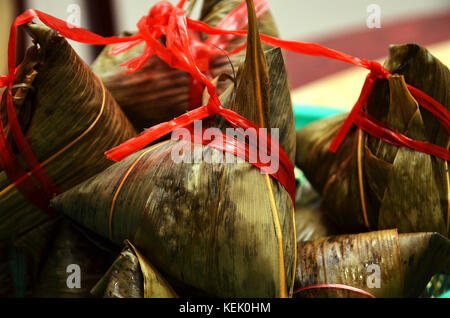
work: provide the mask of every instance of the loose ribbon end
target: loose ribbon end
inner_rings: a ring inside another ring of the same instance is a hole
[[[124,159],[127,158],[122,155],[118,153],[117,152],[117,147],[112,149],[111,149],[107,151],[104,153],[106,157],[110,160],[115,162],[119,162]]]

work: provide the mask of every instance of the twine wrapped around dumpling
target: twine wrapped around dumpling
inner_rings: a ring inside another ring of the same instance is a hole
[[[155,55],[139,71],[127,75],[128,70],[120,65],[143,54],[145,44],[141,43],[130,49],[117,55],[110,55],[114,45],[107,45],[91,66],[93,70],[99,76],[138,131],[172,119],[199,105],[192,104],[201,100],[201,91],[197,92],[192,86],[190,75],[184,71],[172,68]],[[240,0],[229,0],[213,1],[205,0],[203,5],[202,20],[212,26],[216,26],[223,18],[244,1]],[[223,74],[233,76],[232,67],[226,55],[212,59],[208,69],[208,75],[214,78]],[[278,32],[270,12],[266,12],[260,19],[259,25],[261,33],[278,37]],[[230,52],[237,47],[245,43],[245,38],[231,36],[231,40],[224,49]],[[230,56],[231,61],[236,68],[245,56],[245,49],[239,53]],[[220,95],[232,82],[225,81],[218,84],[218,94]],[[192,34],[191,36],[200,36]]]
[[[334,154],[329,151],[330,144],[345,119],[345,114],[318,121],[298,131],[296,163],[303,171],[314,187],[321,193],[324,210],[343,232],[356,232],[371,229],[383,229],[398,228],[400,233],[421,232],[437,232],[447,237],[449,232],[450,212],[449,194],[450,190],[448,163],[440,158],[404,147],[396,147],[355,128],[347,136],[338,152]],[[368,115],[390,128],[414,140],[422,141],[448,149],[450,144],[449,134],[431,113],[419,106],[408,90],[405,81],[424,92],[449,109],[450,105],[450,73],[448,68],[426,50],[418,45],[410,44],[391,47],[389,59],[385,63],[386,68],[394,75],[387,80],[377,80],[366,107]]]
[[[189,140],[171,140],[151,146],[136,153],[109,168],[104,172],[55,198],[52,202],[54,208],[84,226],[118,244],[127,239],[153,264],[157,267],[176,290],[189,290],[191,295],[196,294],[223,297],[286,297],[292,292],[295,261],[295,241],[294,208],[291,197],[283,186],[248,163],[209,163],[205,160],[190,163],[192,151],[196,148],[201,157],[226,160],[223,152],[207,146],[195,145]],[[234,105],[230,94],[222,99],[222,104],[263,127],[276,127],[280,129],[279,143],[292,160],[295,155],[295,134],[290,96],[281,50],[273,49],[264,56],[256,27],[254,10],[249,10],[249,36],[246,63],[242,70]],[[174,163],[172,152],[178,153],[184,162]],[[215,126],[224,129],[225,125]]]
[[[16,75],[16,83],[19,87],[13,92],[19,120],[23,132],[34,154],[51,180],[60,191],[65,191],[108,167],[112,162],[105,158],[104,152],[114,146],[136,135],[134,129],[112,97],[104,87],[100,79],[94,75],[89,68],[72,49],[66,40],[47,27],[31,24],[25,27],[36,42],[28,51]],[[51,218],[26,200],[4,172],[0,170],[0,241],[16,237]],[[6,94],[2,101],[6,104]],[[6,131],[8,135],[8,125]]]

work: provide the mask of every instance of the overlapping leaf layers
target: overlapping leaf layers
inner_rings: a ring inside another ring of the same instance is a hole
[[[298,246],[298,264],[296,272],[295,285],[296,289],[294,293],[296,297],[417,297],[421,295],[430,279],[436,273],[450,273],[450,240],[436,233],[418,233],[398,234],[397,230],[384,230],[366,233],[322,238],[311,242],[301,242]]]
[[[56,212],[48,207],[51,198],[102,171],[113,163],[104,157],[105,151],[136,135],[134,129],[101,81],[78,56],[63,37],[47,27],[31,24],[24,26],[35,42],[27,51],[24,59],[16,71],[12,86],[5,90],[1,100],[2,122],[2,132],[0,182],[0,239],[7,261],[2,269],[1,284],[6,287],[15,281],[15,295],[30,295],[35,282],[39,280],[38,273],[42,268],[45,281],[40,283],[41,289],[34,290],[33,295],[42,296],[89,296],[89,279],[96,281],[100,276],[85,275],[83,279],[84,289],[68,290],[64,277],[68,277],[60,257],[70,262],[73,258],[70,247],[60,245],[68,242],[77,243],[80,239],[74,230],[65,230],[64,239],[57,235],[60,222],[55,222]],[[83,265],[86,271],[94,270],[97,274],[106,268],[101,258],[91,256],[102,255],[93,247],[78,254],[77,262]],[[53,243],[60,244],[57,251],[47,257],[47,250]],[[79,255],[90,252],[91,257]],[[92,264],[94,259],[100,262]],[[53,268],[57,263],[60,268]]]
[[[123,250],[110,268],[92,290],[92,294],[98,297],[111,298],[176,298],[177,294],[162,276],[135,247],[127,240],[126,245]]]
[[[291,196],[282,185],[247,162],[231,164],[225,163],[225,154],[221,149],[195,144],[189,139],[162,142],[139,151],[117,163],[104,172],[52,200],[54,208],[91,230],[121,245],[126,238],[157,268],[180,294],[197,294],[224,297],[285,297],[292,293],[296,251],[294,223],[294,209]],[[231,98],[232,94],[223,95],[223,104],[259,126],[280,129],[280,144],[292,160],[295,155],[295,136],[292,111],[284,64],[280,49],[263,52],[256,24],[256,14],[251,0],[249,7],[249,32],[246,60],[239,77],[239,83],[235,99]],[[190,163],[196,147],[203,158],[222,158],[222,163],[210,163],[206,160]],[[183,162],[175,163],[171,156],[174,150],[178,154],[183,147]],[[223,130],[230,124],[220,121],[215,127]],[[211,123],[205,120],[205,127]]]
[[[372,229],[383,229],[398,228],[400,233],[421,232],[437,232],[447,237],[449,229],[450,207],[449,195],[450,189],[448,163],[441,158],[405,147],[399,147],[366,133],[358,127],[353,128],[336,154],[330,153],[329,148],[334,136],[345,119],[346,115],[340,115],[311,124],[297,132],[297,151],[296,162],[316,189],[321,193],[324,210],[343,232],[357,232]],[[386,68],[393,74],[389,79],[377,81],[366,106],[366,116],[379,123],[379,127],[388,127],[425,147],[438,146],[448,151],[450,141],[447,127],[441,124],[435,116],[420,106],[407,89],[405,81],[429,95],[441,104],[448,110],[450,106],[450,73],[447,67],[422,47],[412,44],[391,47],[389,59],[385,63]],[[410,142],[404,137],[406,143]]]
[[[36,43],[27,52],[23,62],[17,71],[14,86],[4,92],[2,100],[2,115],[6,144],[1,144],[3,170],[0,170],[0,241],[18,237],[19,235],[48,220],[53,212],[47,208],[50,199],[56,194],[64,191],[102,171],[112,163],[104,157],[104,151],[136,135],[132,126],[114,100],[99,80],[73,50],[65,39],[46,27],[31,24],[26,27]],[[14,108],[17,113],[18,125],[13,126],[12,108],[7,108],[7,94],[13,94]],[[30,150],[38,162],[29,174],[24,167],[29,165],[31,159],[26,149]],[[21,131],[28,144],[18,143],[17,134]],[[40,175],[48,184],[41,184],[34,177]],[[10,161],[6,154],[13,154],[18,157],[16,161]]]

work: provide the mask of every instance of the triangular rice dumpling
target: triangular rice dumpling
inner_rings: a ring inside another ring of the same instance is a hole
[[[41,164],[51,180],[60,191],[65,191],[108,167],[112,163],[103,156],[105,151],[136,135],[135,131],[113,98],[103,86],[101,81],[78,56],[65,39],[52,30],[44,26],[32,24],[25,27],[33,38],[35,43],[28,51],[16,75],[16,84],[27,84],[13,91],[18,118],[25,136],[34,154]],[[49,216],[27,201],[9,179],[4,171],[0,170],[0,241],[18,236],[50,218]],[[2,115],[8,135],[8,125],[6,113]],[[5,91],[2,101],[6,103]],[[9,136],[8,140],[17,148]]]
[[[224,152],[205,146],[194,146],[190,140],[172,140],[157,144],[136,153],[109,168],[104,172],[52,200],[54,208],[86,227],[118,244],[127,239],[153,264],[157,267],[176,290],[187,289],[193,294],[223,297],[286,297],[292,292],[295,261],[295,245],[294,206],[288,193],[283,186],[248,163],[209,163],[205,160],[192,163],[175,163],[171,156],[172,152],[179,153],[182,148],[181,158],[190,160],[195,147],[204,158],[225,158]],[[246,64],[241,73],[235,104],[230,104],[230,98],[223,100],[224,107],[229,107],[248,119],[262,126],[280,129],[279,142],[291,159],[295,156],[295,135],[290,96],[281,50],[274,49],[263,54],[256,27],[254,10],[249,10],[250,26]],[[267,70],[266,57],[271,71]],[[268,75],[277,74],[273,79]]]
[[[421,232],[438,232],[447,237],[449,229],[450,209],[449,197],[450,189],[448,164],[442,159],[404,147],[395,147],[367,134],[359,129],[353,127],[336,154],[331,153],[328,149],[337,131],[345,119],[345,114],[318,121],[297,132],[297,149],[296,162],[322,196],[322,203],[329,216],[343,231],[356,232],[371,229],[383,229],[398,228],[400,233]],[[384,65],[393,75],[387,80],[377,80],[366,107],[367,113],[388,127],[401,133],[414,140],[423,141],[448,149],[450,144],[449,134],[427,110],[419,106],[408,90],[405,82],[421,90],[443,105],[446,109],[450,109],[450,73],[447,67],[429,53],[426,49],[414,44],[391,46],[389,58]]]

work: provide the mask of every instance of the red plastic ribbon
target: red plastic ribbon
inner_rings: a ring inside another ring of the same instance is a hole
[[[24,135],[18,122],[12,96],[11,96],[16,75],[15,60],[16,39],[17,27],[31,22],[36,17],[51,28],[59,31],[61,35],[83,43],[102,44],[106,39],[86,30],[74,27],[63,21],[36,10],[28,10],[16,18],[11,28],[8,49],[8,65],[9,75],[0,77],[0,87],[7,87],[6,96],[6,111],[10,133],[24,163],[24,167],[20,162],[12,147],[7,140],[5,129],[1,116],[3,112],[0,109],[0,164],[3,169],[9,178],[20,192],[32,203],[48,214],[53,216],[57,214],[53,209],[49,208],[49,202],[54,196],[60,192],[51,180],[33,153]],[[118,43],[124,41],[122,38],[114,37],[109,40]],[[0,104],[3,109],[4,103],[0,98]]]
[[[142,148],[158,138],[171,132],[178,127],[188,126],[195,120],[200,120],[215,114],[222,115],[234,128],[260,128],[233,111],[223,108],[215,91],[215,87],[208,78],[201,70],[197,63],[206,55],[225,54],[211,45],[207,45],[191,40],[192,30],[188,30],[185,13],[181,8],[184,1],[181,1],[177,7],[173,7],[170,3],[163,1],[151,8],[149,15],[142,18],[138,24],[139,33],[126,37],[103,37],[36,10],[29,10],[16,18],[11,28],[8,55],[9,75],[0,78],[1,84],[11,90],[15,77],[14,71],[16,38],[17,27],[31,22],[34,18],[38,18],[46,25],[59,32],[61,36],[78,42],[95,45],[120,44],[113,49],[113,54],[118,54],[144,41],[146,45],[144,52],[141,56],[131,60],[125,64],[131,72],[139,70],[153,55],[157,55],[171,67],[180,69],[190,73],[193,78],[206,86],[210,95],[209,103],[168,123],[162,124],[147,130],[137,138],[127,142],[119,148],[108,152],[110,158],[121,159]],[[58,191],[46,174],[32,152],[21,130],[17,120],[11,96],[7,94],[8,120],[14,141],[18,146],[21,156],[25,160],[29,176],[21,166],[6,138],[2,124],[0,133],[0,163],[9,177],[31,202],[46,210],[46,204]],[[283,149],[279,148],[280,152],[279,158],[282,172],[272,175],[284,185],[293,199],[295,195],[295,184],[293,166]],[[260,137],[258,131],[258,138],[271,149],[273,141],[269,135]],[[243,14],[242,6],[237,8],[232,14],[238,16]],[[166,45],[158,41],[163,34],[166,38]],[[38,183],[31,182],[29,175],[34,177]],[[195,56],[191,51],[192,46],[196,47]],[[229,147],[225,147],[224,151],[233,151]],[[266,2],[262,0],[256,3]]]
[[[203,43],[199,38],[199,32],[191,32],[191,50],[202,72],[208,72],[211,60],[218,56],[224,54],[226,47],[233,38],[233,35],[211,35]],[[238,30],[246,28],[248,25],[248,16],[246,3],[244,1],[226,16],[216,27],[220,29]],[[201,99],[205,86],[191,77],[189,93],[190,91],[190,108],[191,110],[201,105]],[[255,3],[255,7],[256,17],[259,18],[265,14],[269,9],[269,5],[267,1],[256,0]],[[241,45],[235,49],[233,54],[242,50],[246,45]]]
[[[356,122],[359,113],[366,104],[374,83],[378,79],[387,79],[391,76],[390,72],[377,62],[366,60],[351,56],[347,54],[312,43],[307,43],[281,40],[267,35],[261,34],[261,41],[265,43],[285,49],[292,52],[314,56],[330,58],[341,61],[360,67],[368,69],[370,72],[367,77],[359,98],[349,115],[332,142],[330,149],[332,152],[336,152],[351,128]],[[442,126],[450,133],[450,113],[445,107],[428,95],[407,83],[408,90],[421,106],[433,114]],[[231,34],[237,36],[247,36],[247,31],[237,30],[239,31],[223,30],[212,27],[200,21],[188,20],[189,27],[200,32],[204,32],[210,34]],[[410,148],[422,152],[429,153],[435,151],[429,148],[433,145],[423,147],[423,144],[413,140],[407,143],[402,142],[408,137],[404,136],[398,145]],[[439,153],[445,153],[445,156],[437,156],[445,160],[450,154],[450,150],[440,147]],[[368,133],[372,135],[378,133],[368,128]],[[431,147],[436,148],[437,146]]]
[[[11,28],[8,52],[8,63],[9,75],[0,77],[0,85],[11,90],[15,80],[15,52],[17,27],[31,22],[34,18],[38,18],[46,25],[59,32],[61,36],[78,42],[95,45],[117,44],[111,54],[117,54],[133,47],[141,42],[145,42],[144,54],[123,64],[132,72],[139,70],[152,56],[156,55],[172,67],[188,72],[197,85],[204,85],[208,91],[210,98],[207,105],[195,109],[173,120],[148,129],[138,136],[105,153],[111,159],[119,161],[179,127],[187,127],[195,121],[214,115],[221,115],[235,128],[260,128],[233,111],[223,108],[217,95],[215,87],[205,73],[210,59],[223,53],[219,48],[227,43],[231,36],[247,37],[247,30],[225,30],[221,28],[237,28],[243,26],[246,22],[241,18],[247,14],[243,4],[238,7],[215,29],[202,22],[188,19],[182,9],[186,0],[182,0],[176,7],[165,1],[158,2],[138,23],[138,34],[126,37],[103,37],[36,10],[29,10],[16,18]],[[375,80],[388,78],[391,74],[378,63],[362,59],[312,43],[286,41],[261,34],[261,40],[265,43],[298,53],[335,59],[370,70],[359,99],[333,141],[330,149],[335,152],[353,125],[357,124],[370,134],[381,136],[395,145],[409,147],[415,150],[435,155],[447,161],[450,150],[412,140],[364,118],[361,111],[366,103]],[[11,180],[32,202],[46,210],[45,203],[58,191],[46,174],[33,154],[19,126],[10,94],[7,93],[7,114],[12,136],[28,169],[35,180],[31,182],[6,139],[3,123],[0,117],[0,163]],[[424,108],[431,112],[449,132],[450,112],[429,96],[408,84],[410,92]],[[279,160],[282,173],[272,175],[287,189],[293,200],[295,195],[295,184],[293,166],[285,152],[280,146]],[[266,0],[255,0],[258,15],[266,12],[268,7]],[[271,144],[276,142],[269,136],[257,136],[271,148]],[[205,42],[200,41],[196,32],[201,32],[211,35]],[[244,44],[228,54],[233,54],[245,49]],[[166,39],[165,45],[159,41],[163,35]],[[223,151],[233,151],[228,146]]]
[[[225,17],[216,27],[217,29],[228,30],[242,30],[248,26],[248,14],[247,9],[246,2],[244,1]],[[223,50],[225,50],[226,47],[233,38],[233,35],[230,34],[226,35],[210,35],[208,39],[204,42],[207,47],[217,47]],[[265,13],[269,11],[269,5],[267,1],[254,1],[255,7],[256,17],[258,18],[262,17]],[[208,58],[210,59],[214,57],[214,56]]]
[[[191,138],[190,140],[194,143],[200,143],[206,146],[222,151],[232,153],[233,155],[251,163],[264,173],[270,175],[278,181],[287,179],[292,177],[289,170],[287,170],[285,166],[279,166],[276,172],[272,172],[273,167],[271,167],[272,161],[270,160],[278,160],[278,156],[275,155],[273,159],[269,157],[274,153],[264,153],[256,144],[249,144],[233,137],[221,133],[217,128],[214,134],[215,139],[211,140],[211,136],[205,136],[206,129],[201,130],[200,132],[196,131],[192,125],[191,126],[186,127],[190,133]],[[289,194],[294,193],[295,195],[295,184],[286,184],[291,188],[286,188]],[[258,139],[260,143],[260,147],[264,139],[260,136]],[[267,147],[266,151],[270,152],[271,148]],[[200,138],[196,137],[200,133]],[[181,135],[179,139],[183,139]]]
[[[398,147],[407,147],[421,152],[427,154],[441,158],[446,161],[450,161],[450,155],[447,149],[443,148],[427,142],[414,140],[394,130],[388,128],[382,123],[378,121],[367,113],[360,112],[356,118],[355,122],[356,126],[375,137],[385,142]]]

